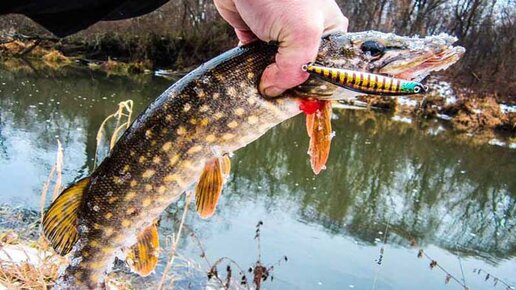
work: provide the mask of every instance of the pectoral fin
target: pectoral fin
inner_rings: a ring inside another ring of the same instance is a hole
[[[59,196],[51,205],[44,216],[43,221],[43,231],[44,235],[50,242],[55,251],[61,255],[66,255],[72,248],[78,239],[77,223],[78,215],[78,211],[85,191],[90,182],[89,178],[85,178],[73,185],[63,191]]]
[[[198,214],[205,219],[211,217],[214,213],[221,194],[225,178],[229,175],[230,167],[231,167],[229,156],[225,155],[221,157],[212,159],[206,162],[204,170],[200,178],[195,191],[196,207]]]
[[[141,276],[148,276],[155,268],[158,262],[159,248],[159,242],[158,227],[157,220],[138,234],[137,239],[137,243],[130,248],[127,254],[126,261],[133,272],[137,273]]]
[[[325,165],[328,158],[330,149],[332,136],[331,119],[332,108],[331,107],[331,101],[319,101],[320,105],[315,113],[306,115],[306,126],[310,139],[308,152],[312,169],[315,174],[319,174],[321,170],[325,169]]]

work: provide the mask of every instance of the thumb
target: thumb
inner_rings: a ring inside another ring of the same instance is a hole
[[[264,71],[262,75],[259,87],[261,93],[266,96],[273,97],[278,96],[286,90],[302,83],[308,79],[309,74],[301,70],[302,65],[315,60],[317,55],[324,27],[316,23],[308,27],[305,25],[302,30],[296,29],[289,33],[282,39],[280,37],[280,45],[273,64],[269,65]]]

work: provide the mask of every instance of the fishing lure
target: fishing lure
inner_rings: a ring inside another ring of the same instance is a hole
[[[341,87],[363,93],[385,95],[402,95],[426,93],[429,88],[418,82],[404,80],[381,75],[344,69],[331,68],[310,63],[309,63],[302,66],[302,70]]]

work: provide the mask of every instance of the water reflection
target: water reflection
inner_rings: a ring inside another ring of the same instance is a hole
[[[435,129],[446,125],[432,121],[409,124],[392,121],[390,116],[366,111],[336,111],[333,123],[336,132],[327,170],[315,177],[311,171],[306,152],[308,143],[302,115],[274,129],[256,142],[238,151],[233,158],[232,175],[224,191],[216,216],[207,222],[191,214],[187,222],[207,245],[209,252],[239,258],[245,266],[255,262],[255,245],[252,238],[253,228],[257,220],[264,219],[271,228],[263,247],[268,249],[270,262],[285,254],[293,255],[293,262],[277,274],[285,280],[279,283],[278,289],[290,289],[319,287],[316,279],[326,280],[324,289],[342,289],[343,281],[360,289],[369,287],[374,273],[363,272],[377,256],[378,232],[387,232],[388,251],[410,266],[414,262],[405,256],[413,257],[408,246],[410,240],[416,240],[420,246],[446,249],[452,253],[471,257],[477,266],[480,259],[492,265],[514,270],[515,243],[516,155],[514,150],[487,145],[475,145],[455,139],[452,132]],[[158,79],[142,81],[74,71],[58,75],[46,74],[14,74],[0,71],[0,190],[3,202],[38,208],[40,189],[54,161],[57,137],[62,142],[65,152],[64,182],[68,183],[88,174],[93,163],[96,132],[104,117],[111,113],[119,101],[133,98],[136,111],[140,111],[156,96],[168,86],[169,81]],[[414,289],[417,279],[405,284],[397,274],[386,271],[379,281],[380,289]],[[173,205],[162,225],[163,234],[173,230],[179,207]],[[184,242],[182,250],[194,257],[199,253],[193,242]],[[333,252],[335,248],[353,249],[342,253]],[[433,290],[443,281],[428,285]],[[345,259],[356,262],[342,264]],[[439,252],[445,258],[452,256]]]
[[[55,159],[58,138],[62,143],[65,153],[64,183],[68,183],[87,174],[92,165],[95,148],[95,134],[103,119],[112,112],[118,102],[128,99],[134,99],[136,110],[143,110],[148,103],[168,85],[168,81],[156,79],[151,82],[142,83],[118,77],[108,77],[102,74],[74,70],[35,74],[11,73],[0,70],[0,175],[3,181],[0,186],[4,201],[26,203],[37,207],[40,189]]]
[[[301,118],[293,120],[245,149],[245,153],[238,154],[232,182],[228,184],[234,194],[265,194],[274,207],[279,203],[296,208],[295,211],[303,221],[320,223],[330,232],[355,236],[365,242],[373,243],[378,231],[384,230],[387,224],[395,236],[391,237],[396,243],[408,244],[408,240],[415,239],[421,244],[433,243],[445,248],[462,251],[466,254],[493,255],[502,258],[512,257],[516,253],[513,216],[515,212],[514,196],[516,155],[512,150],[488,146],[474,147],[447,141],[451,134],[431,136],[416,126],[390,121],[389,116],[365,112],[341,111],[333,122],[336,133],[327,170],[315,179],[311,173],[306,154],[307,142]]]

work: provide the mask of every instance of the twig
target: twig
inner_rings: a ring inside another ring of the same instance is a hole
[[[458,252],[456,254],[458,259],[461,272],[462,278],[462,280],[465,286],[466,286],[466,282],[463,268],[460,256]]]
[[[498,282],[499,282],[506,286],[506,290],[512,290],[516,289],[515,286],[509,284],[500,278],[496,276],[495,276],[488,272],[480,268],[476,269],[474,269],[473,272],[474,273],[480,274],[482,272],[486,273],[486,279],[485,277],[486,282],[489,278],[493,278],[494,284],[495,282],[494,286],[496,286]]]
[[[166,280],[167,276],[167,274],[170,270],[172,266],[174,261],[178,243],[181,236],[182,231],[183,227],[191,200],[192,193],[187,193],[185,199],[185,204],[183,214],[180,225],[178,229],[177,233],[173,239],[171,250],[167,263],[159,284],[157,288],[158,290],[162,290]],[[171,288],[172,290],[173,288],[173,284]]]
[[[436,267],[437,267],[442,271],[447,274],[446,279],[447,280],[452,279],[455,281],[466,290],[469,290],[469,288],[461,281],[453,275],[443,267],[439,264],[438,264],[436,260],[432,259],[428,254],[421,249],[420,249],[418,253],[418,257],[424,257],[431,261],[430,266],[431,268]]]
[[[377,262],[378,266],[380,266],[383,260],[384,248],[384,246],[386,243],[388,228],[389,225],[387,223],[384,231],[383,244],[380,249],[380,254]],[[379,275],[380,267],[377,267],[375,271],[375,275],[374,277],[372,289],[376,289],[376,285],[378,276]]]

